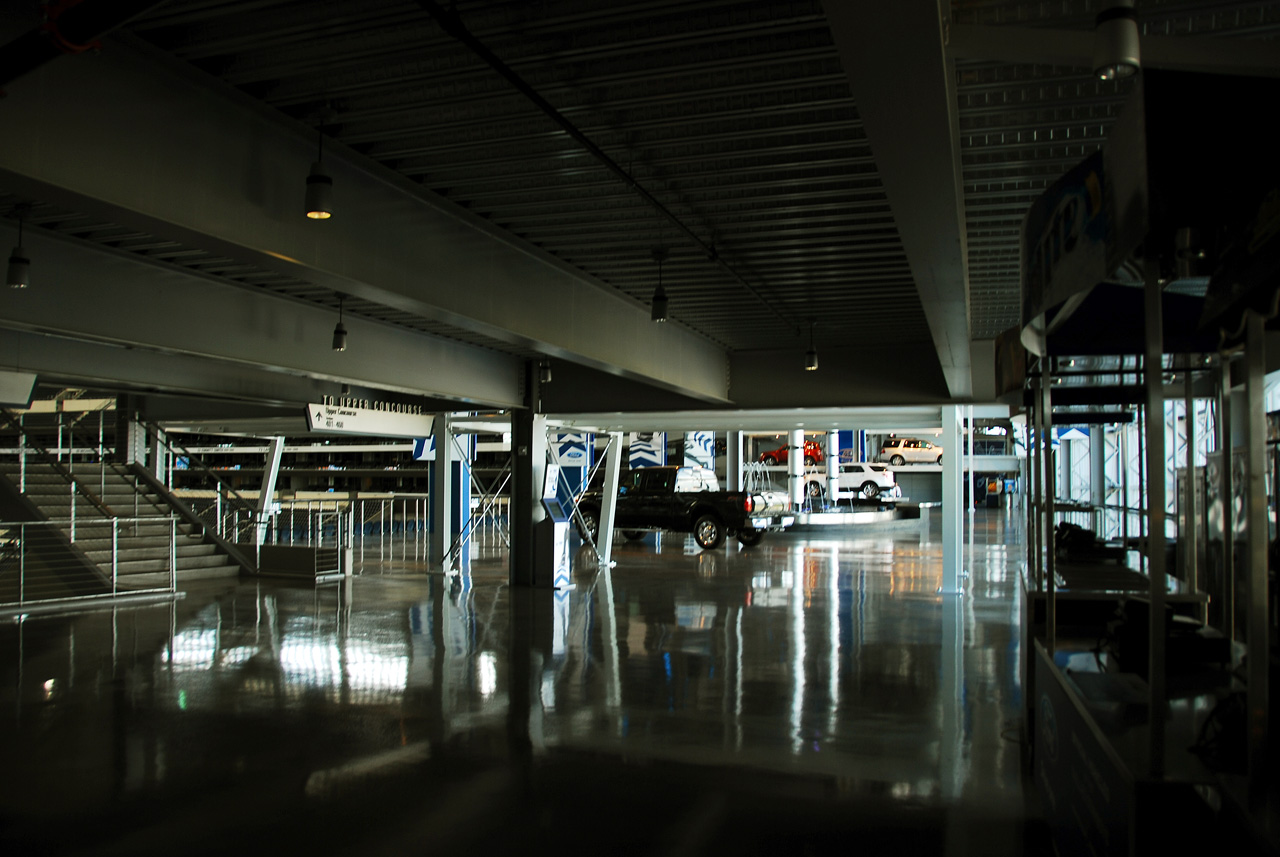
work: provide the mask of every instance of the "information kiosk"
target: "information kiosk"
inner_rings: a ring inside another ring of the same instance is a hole
[[[547,463],[545,471],[542,495],[542,503],[547,516],[534,526],[534,585],[562,589],[572,588],[569,555],[569,515],[558,498],[559,474],[559,465]]]

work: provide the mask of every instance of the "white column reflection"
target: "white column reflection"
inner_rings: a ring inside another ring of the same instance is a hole
[[[615,734],[622,736],[620,675],[620,659],[614,594],[611,568],[603,567],[598,570],[596,589],[599,598],[598,613],[604,650],[605,696],[606,709],[611,712]]]
[[[805,673],[805,576],[806,554],[805,550],[795,550],[791,553],[792,565],[789,605],[792,687],[790,722],[791,745],[793,755],[799,755],[804,743],[802,719],[803,715],[806,678]]]
[[[959,800],[963,789],[966,763],[962,746],[964,740],[963,725],[964,646],[963,595],[942,595],[941,677],[939,692],[939,704],[941,708],[941,729],[939,755],[939,781],[943,797],[952,800]]]
[[[827,595],[829,647],[827,672],[828,678],[828,722],[824,740],[829,740],[835,735],[840,707],[840,637],[839,604],[840,600],[839,583],[840,556],[838,548],[833,544],[829,557],[827,573]]]
[[[734,651],[734,714],[733,721],[735,741],[734,750],[741,750],[743,745],[743,734],[742,721],[744,689],[743,684],[743,617],[745,610],[740,604],[736,610],[734,625],[736,636],[736,643]]]

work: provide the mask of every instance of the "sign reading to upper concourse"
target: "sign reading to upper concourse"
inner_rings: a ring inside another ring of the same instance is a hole
[[[433,434],[434,415],[416,412],[416,407],[391,403],[369,402],[376,407],[349,406],[344,404],[312,403],[307,405],[306,417],[309,431],[317,433],[387,437],[397,437],[417,439],[429,437]]]

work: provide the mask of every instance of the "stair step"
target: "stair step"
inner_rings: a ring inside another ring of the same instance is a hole
[[[167,500],[129,475],[109,468],[105,473],[87,468],[76,473],[84,486],[121,519],[108,519],[81,493],[75,492],[75,546],[106,574],[110,574],[114,545],[117,581],[124,588],[166,587],[169,582],[170,550],[176,557],[175,579],[180,580],[238,576],[241,567],[204,539],[203,528],[179,519],[175,528]],[[25,474],[27,499],[69,536],[73,485],[50,464],[28,460]],[[0,473],[16,484],[19,470],[17,461],[0,462]],[[171,549],[170,535],[177,536]]]
[[[167,542],[160,544],[152,544],[120,545],[117,550],[120,561],[130,561],[144,559],[167,559],[169,555],[169,546]],[[216,556],[218,551],[214,545],[197,542],[189,544],[180,543],[174,545],[174,551],[180,562],[188,558]],[[110,545],[86,549],[78,541],[77,544],[88,557],[101,565],[109,564],[111,557]]]
[[[174,575],[179,585],[185,582],[208,579],[237,577],[240,573],[240,566],[233,564],[223,566],[198,568],[178,571]],[[143,572],[120,577],[117,585],[122,589],[163,588],[169,585],[169,576],[167,570],[163,572]]]
[[[148,572],[167,572],[169,568],[168,557],[163,558],[119,560],[116,565],[118,575],[124,575]],[[207,556],[180,558],[177,564],[178,573],[188,572],[200,569],[217,568],[230,564],[235,565],[227,557],[215,554]],[[108,572],[110,567],[108,563],[105,567]]]

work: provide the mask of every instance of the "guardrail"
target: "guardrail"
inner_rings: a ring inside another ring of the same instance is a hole
[[[179,457],[185,460],[187,470],[198,474],[212,486],[217,498],[214,503],[192,508],[204,525],[221,539],[233,543],[248,543],[257,523],[257,510],[254,504],[242,494],[214,468],[210,466],[198,455],[192,452],[172,438],[157,424],[145,421],[144,426],[148,433],[163,445],[168,454],[169,467],[164,468],[162,476],[165,487],[173,491],[172,472],[173,461]]]
[[[391,496],[282,499],[274,503],[264,531],[263,545],[331,547],[335,544],[352,549],[356,571],[366,562],[417,561],[426,562],[429,550],[429,498],[426,494],[402,495]],[[220,496],[215,491],[183,489],[173,492],[200,516],[225,518],[227,532],[243,545],[255,544],[256,532],[251,523],[257,513],[219,508]],[[486,505],[472,514],[476,529],[496,527],[505,517],[506,506],[505,501]]]
[[[36,521],[0,522],[0,614],[31,612],[36,608],[80,609],[115,598],[142,596],[176,596],[177,538],[178,522],[175,516],[135,518],[118,517],[95,519],[93,541],[108,544],[92,552],[107,551],[107,557],[94,562],[80,546],[70,540],[65,529],[71,522],[67,519]],[[162,574],[165,585],[131,586],[121,572],[122,554],[121,539],[141,527],[167,529],[168,542],[161,571],[143,572],[149,578]]]

